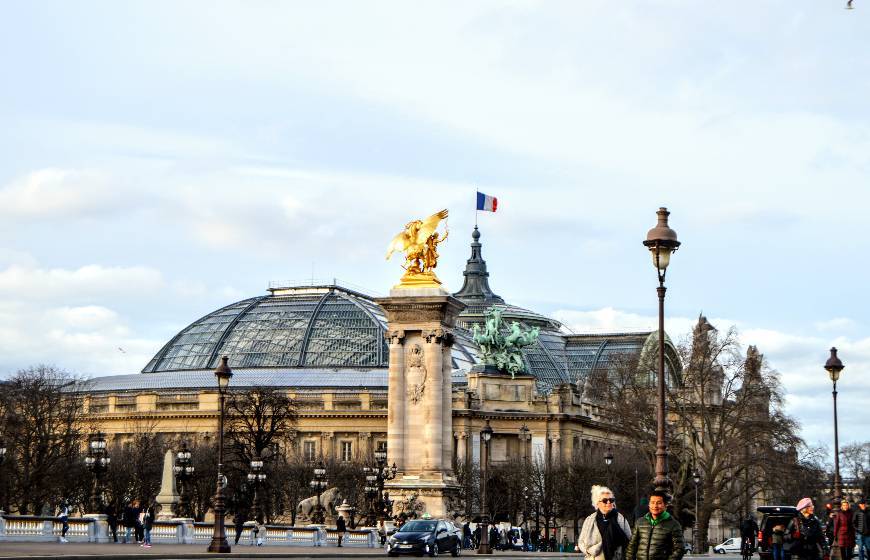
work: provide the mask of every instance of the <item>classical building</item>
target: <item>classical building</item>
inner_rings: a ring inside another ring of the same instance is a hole
[[[217,425],[217,393],[213,371],[224,354],[233,370],[232,389],[263,385],[284,389],[297,401],[299,412],[296,444],[301,455],[312,459],[321,455],[343,460],[368,457],[373,450],[387,446],[388,408],[399,405],[388,400],[390,353],[387,313],[374,297],[334,284],[274,287],[266,294],[232,303],[193,322],[165,344],[140,373],[94,378],[86,405],[89,415],[111,436],[122,440],[144,423],[151,429],[167,434],[214,433]],[[618,428],[601,416],[594,394],[593,372],[603,370],[618,356],[656,351],[657,333],[571,334],[556,320],[510,304],[491,290],[478,230],[475,226],[462,289],[451,295],[465,306],[456,318],[449,348],[449,432],[442,435],[457,460],[480,460],[480,433],[487,419],[494,430],[491,461],[496,464],[511,457],[564,458],[579,453],[601,452],[619,439]],[[522,350],[528,376],[511,377],[472,372],[478,351],[471,334],[472,325],[484,322],[484,311],[493,305],[501,307],[504,320],[541,329],[538,341]],[[678,383],[683,368],[675,350],[668,340],[666,357],[671,379]]]

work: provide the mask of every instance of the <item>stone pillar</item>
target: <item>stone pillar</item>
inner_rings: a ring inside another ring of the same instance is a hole
[[[461,463],[465,463],[467,459],[468,455],[468,433],[463,431],[453,433],[456,440],[457,454],[457,462]]]
[[[426,379],[423,388],[423,410],[424,460],[423,469],[435,472],[440,472],[444,469],[443,458],[443,440],[445,435],[443,417],[444,386],[443,379],[443,353],[441,344],[443,336],[441,331],[424,331]]]
[[[548,437],[550,444],[550,461],[554,463],[558,462],[561,458],[561,449],[560,444],[561,438],[560,434],[556,433],[551,433]]]
[[[459,488],[453,476],[451,348],[456,318],[465,305],[439,288],[392,289],[390,297],[377,300],[387,313],[390,348],[388,409],[388,455],[390,461],[395,461],[400,475],[385,484],[395,502],[394,513],[402,512],[402,502],[413,495],[433,517],[443,517],[454,510],[453,502],[459,495]]]
[[[321,432],[321,454],[324,459],[330,458],[335,456],[334,443],[334,432]]]
[[[367,461],[369,457],[371,457],[374,450],[372,448],[372,436],[371,432],[360,432],[358,435],[358,444],[356,456],[357,460],[362,461]]]
[[[388,432],[387,441],[388,463],[395,463],[399,471],[404,471],[405,467],[404,453],[405,423],[405,373],[404,344],[405,334],[403,330],[394,330],[386,333],[389,343],[388,398]]]
[[[174,518],[174,510],[180,499],[179,495],[177,491],[174,470],[174,454],[172,450],[167,450],[164,457],[161,488],[156,498],[157,503],[162,507],[156,519],[162,521]]]

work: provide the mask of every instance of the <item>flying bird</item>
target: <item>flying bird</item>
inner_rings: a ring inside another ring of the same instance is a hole
[[[117,348],[120,352],[125,354],[127,353],[123,348],[119,347],[117,347]]]
[[[854,9],[852,5],[853,4],[853,0],[847,0],[846,9],[850,9],[848,10]]]

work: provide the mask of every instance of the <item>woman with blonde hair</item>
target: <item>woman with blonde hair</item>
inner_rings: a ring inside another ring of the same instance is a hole
[[[584,520],[578,544],[580,550],[585,556],[587,560],[623,560],[625,547],[631,536],[631,528],[627,521],[617,509],[613,492],[608,487],[595,485],[591,490],[592,505],[597,509]]]

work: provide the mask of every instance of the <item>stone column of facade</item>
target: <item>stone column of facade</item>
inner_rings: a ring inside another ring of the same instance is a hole
[[[372,445],[372,436],[371,432],[360,432],[358,435],[358,440],[357,459],[361,461],[368,461],[373,452]]]
[[[404,471],[405,467],[404,455],[405,423],[405,372],[404,345],[405,333],[401,330],[393,330],[384,334],[389,339],[388,401],[388,431],[387,442],[388,462],[396,464],[399,471]]]
[[[376,300],[386,311],[390,344],[388,404],[388,457],[397,464],[399,475],[385,485],[395,502],[394,513],[400,514],[412,495],[432,517],[446,517],[455,510],[460,491],[452,472],[453,445],[452,436],[451,331],[464,304],[439,288],[396,288],[391,291],[391,297]],[[402,337],[390,336],[394,331],[403,333]]]
[[[331,458],[335,456],[334,444],[334,432],[321,432],[321,453],[324,459]]]
[[[561,451],[560,442],[561,438],[560,434],[556,433],[551,433],[548,437],[550,444],[550,458],[551,462],[556,463],[561,459]]]
[[[454,438],[456,439],[457,455],[457,463],[465,463],[466,459],[468,456],[468,436],[467,432],[462,431],[460,432],[454,432]]]

